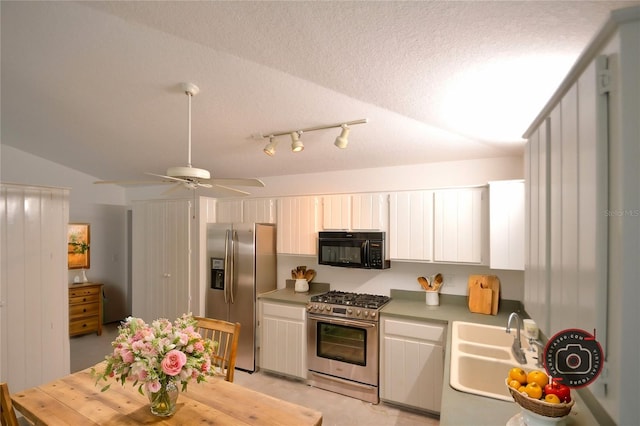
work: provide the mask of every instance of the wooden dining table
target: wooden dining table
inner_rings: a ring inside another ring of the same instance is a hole
[[[25,417],[37,425],[137,425],[141,424],[180,425],[322,425],[322,416],[320,412],[261,393],[227,381],[222,378],[209,378],[206,382],[189,384],[187,390],[179,393],[176,412],[170,417],[156,417],[151,413],[148,397],[139,393],[137,386],[127,383],[123,386],[112,380],[110,388],[103,392],[88,368],[45,384],[14,393],[11,397],[14,407]]]

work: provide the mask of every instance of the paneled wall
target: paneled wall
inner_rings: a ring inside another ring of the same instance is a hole
[[[0,184],[0,235],[1,239],[0,292],[0,381],[7,381],[13,392],[40,384],[69,373],[70,369],[68,322],[68,295],[66,250],[69,194],[67,189]]]

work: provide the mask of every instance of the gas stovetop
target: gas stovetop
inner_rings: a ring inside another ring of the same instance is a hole
[[[364,294],[336,291],[331,291],[320,295],[312,296],[307,306],[307,311],[310,313],[347,318],[352,318],[373,321],[377,321],[378,315],[378,311],[390,300],[390,296]]]
[[[390,300],[389,296],[356,293],[337,291],[330,291],[320,295],[312,296],[310,299],[311,302],[318,302],[337,305],[344,305],[358,307],[362,308],[379,309]]]

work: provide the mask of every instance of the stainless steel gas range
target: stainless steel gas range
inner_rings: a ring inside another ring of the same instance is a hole
[[[332,391],[377,404],[379,400],[378,386],[379,382],[379,311],[391,299],[387,296],[353,293],[337,291],[331,291],[320,295],[312,296],[307,306],[308,366],[309,371],[308,383],[313,386]]]

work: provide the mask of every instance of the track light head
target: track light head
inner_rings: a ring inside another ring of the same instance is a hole
[[[350,128],[345,124],[344,124],[340,127],[342,128],[340,136],[336,138],[335,143],[334,141],[335,146],[341,149],[345,149],[347,147],[348,143],[348,137],[350,130]]]
[[[278,142],[272,134],[270,137],[270,141],[265,147],[263,150],[264,153],[270,156],[272,156],[275,154],[276,148]]]
[[[296,153],[304,150],[304,146],[301,140],[300,139],[300,135],[302,134],[301,130],[296,132],[292,132],[291,135],[292,142],[291,146],[292,152]]]

